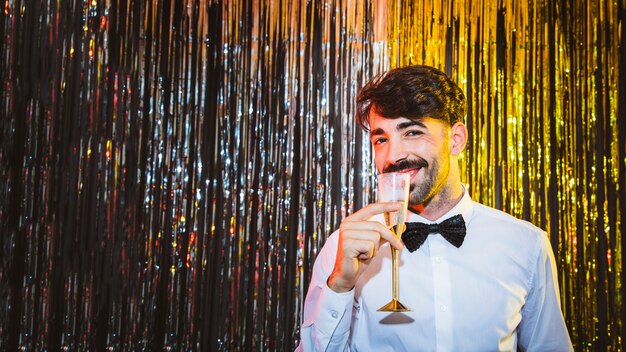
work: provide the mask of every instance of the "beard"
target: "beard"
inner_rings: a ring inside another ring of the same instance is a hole
[[[419,170],[423,172],[423,181],[416,180],[411,183],[409,194],[409,206],[414,206],[427,203],[439,192],[443,185],[447,176],[448,170],[442,170],[441,166],[437,160],[435,160],[431,163],[431,167]]]
[[[401,172],[405,170],[415,169],[419,169],[420,174],[417,179],[411,181],[409,192],[409,207],[426,204],[432,200],[435,195],[442,191],[443,187],[446,182],[449,172],[449,155],[446,159],[446,153],[444,152],[434,158],[429,162],[422,158],[407,160],[402,160],[396,164],[390,165],[382,170],[384,173],[389,172]]]

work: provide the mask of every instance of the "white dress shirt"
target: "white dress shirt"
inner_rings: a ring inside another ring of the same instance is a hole
[[[455,248],[439,234],[431,234],[420,248],[411,253],[405,248],[400,252],[399,275],[399,300],[413,311],[402,313],[380,312],[376,310],[391,300],[391,257],[389,244],[383,245],[366,270],[359,278],[354,289],[345,293],[336,293],[327,286],[327,280],[333,269],[338,245],[338,230],[331,235],[317,257],[305,303],[299,350],[312,351],[514,351],[573,351],[572,345],[561,313],[555,261],[546,233],[528,222],[516,219],[505,213],[472,201],[467,191],[460,202],[446,214],[434,222],[438,223],[460,213],[466,222],[467,233],[461,248]],[[410,212],[408,222],[434,223]]]

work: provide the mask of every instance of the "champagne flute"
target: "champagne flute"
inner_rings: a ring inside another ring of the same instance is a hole
[[[405,221],[407,213],[409,189],[410,185],[410,177],[408,173],[394,172],[380,174],[378,177],[378,196],[379,202],[397,202],[401,205],[397,212],[388,212],[384,213],[385,225],[392,231],[396,237],[400,237],[405,229]],[[395,312],[412,311],[398,300],[398,288],[399,282],[398,277],[399,251],[391,246],[392,262],[392,299],[389,303],[378,309],[378,311]]]

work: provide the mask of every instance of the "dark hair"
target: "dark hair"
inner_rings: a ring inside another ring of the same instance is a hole
[[[467,110],[467,105],[465,97],[462,91],[449,77],[439,70],[428,66],[415,65],[394,69],[373,79],[362,88],[357,97],[356,117],[357,121],[366,131],[369,127],[369,115],[372,108],[378,114],[386,118],[393,118],[404,117],[410,119],[417,119],[428,117],[439,119],[447,122],[450,126],[459,121],[463,121]]]

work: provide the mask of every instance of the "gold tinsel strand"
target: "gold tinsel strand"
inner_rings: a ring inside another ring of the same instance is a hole
[[[603,345],[610,350],[620,350],[622,298],[619,294],[621,287],[622,256],[619,229],[622,214],[617,212],[618,170],[618,145],[617,94],[619,53],[615,41],[619,36],[617,17],[618,3],[576,2],[567,3],[498,1],[424,2],[390,0],[387,7],[395,20],[389,25],[390,62],[393,67],[416,63],[432,65],[450,74],[465,90],[471,103],[468,119],[471,137],[467,152],[462,161],[465,168],[465,179],[474,198],[528,220],[548,230],[556,228],[558,233],[549,233],[557,254],[563,307],[573,339],[581,351]],[[603,327],[597,324],[606,324],[606,336],[601,336]]]

